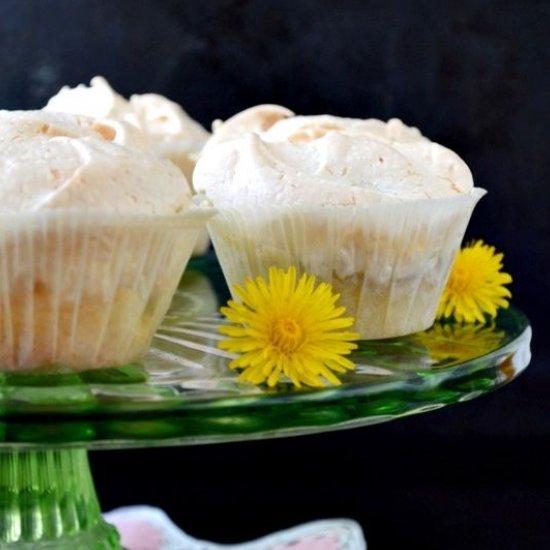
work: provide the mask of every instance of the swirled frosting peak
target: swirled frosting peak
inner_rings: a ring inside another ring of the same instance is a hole
[[[90,86],[80,84],[73,88],[65,86],[49,100],[44,110],[84,115],[107,121],[110,125],[121,122],[128,123],[133,127],[140,130],[144,142],[137,145],[139,149],[150,148],[161,156],[174,162],[183,172],[189,181],[199,152],[210,135],[200,124],[195,121],[176,103],[159,94],[134,94],[128,100],[113,90],[105,78],[98,76],[91,79]],[[135,136],[129,136],[128,140],[122,144],[132,146],[136,145]]]
[[[96,119],[69,114],[41,111],[0,111],[0,213],[60,209],[69,209],[136,214],[174,214],[184,210],[190,204],[191,190],[185,178],[173,164],[153,154],[116,144],[116,128]]]
[[[406,126],[398,118],[385,122],[375,119],[364,120],[323,115],[311,116],[296,116],[282,107],[267,105],[251,108],[214,127],[214,135],[206,146],[196,167],[193,180],[196,191],[206,193],[216,206],[236,206],[247,204],[265,204],[292,205],[296,203],[320,206],[341,206],[409,200],[437,199],[472,192],[473,180],[470,171],[462,159],[452,151],[423,137],[418,129]]]

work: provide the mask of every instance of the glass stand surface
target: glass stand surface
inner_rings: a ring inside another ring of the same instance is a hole
[[[216,260],[208,256],[191,264],[143,363],[111,369],[61,374],[0,374],[0,546],[26,549],[120,549],[117,532],[102,519],[86,456],[86,449],[181,445],[288,436],[374,424],[432,410],[471,399],[498,388],[512,380],[529,364],[531,331],[527,318],[515,307],[502,311],[492,325],[479,326],[436,323],[431,329],[410,336],[376,341],[362,341],[352,357],[358,368],[342,378],[342,385],[318,390],[294,390],[290,384],[273,390],[240,383],[236,374],[227,368],[231,355],[216,348],[220,319],[216,310],[228,297]]]

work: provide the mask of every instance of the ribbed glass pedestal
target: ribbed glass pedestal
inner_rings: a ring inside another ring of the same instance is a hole
[[[12,548],[19,550],[108,550],[121,548],[117,531],[103,520],[89,467],[86,451],[82,449],[44,450],[7,450],[0,451],[0,548]]]

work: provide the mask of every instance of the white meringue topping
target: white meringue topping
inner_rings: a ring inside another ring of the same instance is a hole
[[[193,180],[196,192],[205,192],[216,206],[262,205],[269,204],[284,205],[341,206],[409,200],[438,199],[471,192],[474,186],[471,172],[459,156],[450,150],[425,138],[418,130],[407,126],[396,118],[386,122],[374,119],[363,120],[322,115],[314,116],[292,116],[291,112],[281,107],[269,105],[253,107],[214,127],[214,135],[206,146],[196,167]]]
[[[16,212],[49,209],[80,209],[138,214],[175,214],[187,208],[191,200],[191,191],[183,175],[173,164],[145,151],[122,146],[116,143],[117,125],[124,129],[127,125],[123,121],[111,126],[84,116],[38,111],[0,111],[0,212]],[[132,126],[130,132],[141,132]]]

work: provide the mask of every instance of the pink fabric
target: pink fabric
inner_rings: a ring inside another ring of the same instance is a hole
[[[119,518],[114,524],[119,532],[121,539],[121,545],[130,550],[156,550],[162,548],[164,538],[162,533],[162,529],[150,522],[145,520],[126,518]]]
[[[242,545],[223,545],[194,539],[176,526],[162,510],[147,506],[133,506],[115,510],[105,514],[105,519],[117,528],[121,538],[121,545],[128,550],[341,550],[345,549],[366,550],[366,545],[360,527],[351,520],[327,520],[309,523],[270,535]]]

